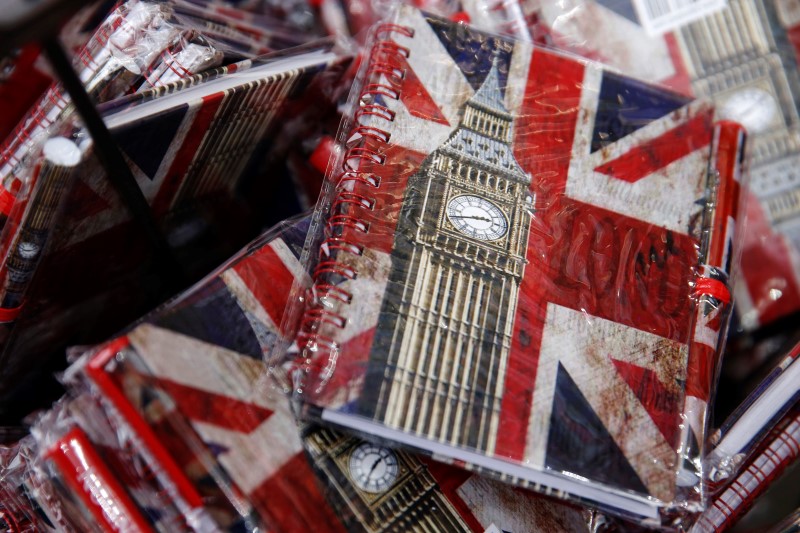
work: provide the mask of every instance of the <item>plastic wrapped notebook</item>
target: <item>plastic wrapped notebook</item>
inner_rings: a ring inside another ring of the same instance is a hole
[[[297,285],[298,308],[286,315],[286,329],[298,328],[284,365],[309,417],[378,439],[386,439],[542,490],[656,524],[666,509],[699,510],[703,501],[699,454],[719,351],[730,310],[729,274],[745,131],[734,122],[715,123],[713,107],[607,71],[599,66],[401,7],[375,29],[340,132],[338,155],[329,168],[327,189],[318,204],[303,260],[314,270],[311,289]]]
[[[156,89],[116,100],[107,107],[106,123],[130,165],[135,178],[163,232],[188,276],[197,279],[242,246],[262,228],[300,210],[292,183],[266,171],[270,161],[281,158],[287,144],[298,138],[298,126],[314,122],[315,116],[335,106],[326,98],[326,88],[336,83],[349,61],[325,40],[275,55],[244,61]],[[150,277],[153,253],[96,159],[84,129],[66,127],[65,135],[49,139],[38,169],[34,190],[26,202],[19,201],[0,235],[0,330],[1,366],[10,370],[0,379],[9,384],[28,374],[39,359],[29,355],[52,352],[58,344],[91,342],[113,333],[164,299],[162,283]]]
[[[692,525],[691,532],[709,532],[726,531],[745,516],[756,500],[800,458],[800,384],[798,380],[800,348],[800,343],[792,348],[783,360],[769,373],[749,396],[708,440],[712,448],[704,459],[708,489],[712,497],[707,508]]]
[[[71,391],[80,400],[80,424],[142,511],[162,509],[149,503],[154,488],[158,488],[165,506],[172,500],[196,531],[201,518],[214,518],[201,523],[235,530],[235,526],[265,526],[271,531],[430,531],[431,526],[442,531],[589,531],[589,512],[548,500],[537,495],[424,457],[369,443],[360,438],[316,425],[297,425],[284,391],[270,386],[261,352],[277,339],[277,327],[294,275],[304,276],[298,259],[309,218],[292,220],[267,233],[202,282],[143,319],[144,324],[80,357],[65,375]],[[38,423],[57,440],[74,425],[72,418],[59,425]],[[104,408],[107,419],[85,408],[87,397],[95,398]],[[166,506],[161,513],[147,514],[157,527],[168,515]],[[179,532],[177,520],[156,529]],[[95,430],[102,418],[106,431],[89,431],[87,418]],[[137,481],[133,465],[147,466]],[[75,400],[60,405],[75,406]]]
[[[730,0],[723,3],[708,2],[672,3],[647,14],[632,8],[647,2],[612,2],[593,0],[519,0],[533,39],[598,61],[630,75],[666,86],[683,93],[712,98],[718,105],[719,115],[739,121],[749,130],[750,144],[751,195],[747,204],[747,220],[742,237],[742,263],[735,290],[737,301],[736,311],[743,329],[751,330],[781,320],[789,327],[800,312],[800,178],[796,172],[800,134],[797,117],[800,92],[800,69],[798,65],[800,46],[800,11],[792,0]],[[649,18],[657,15],[676,22],[669,31],[652,33],[647,30]],[[698,16],[680,19],[673,16],[676,10],[687,9]],[[491,0],[474,0],[494,15]],[[703,13],[701,4],[716,4],[719,9]],[[516,0],[502,5],[517,5]]]
[[[751,456],[768,433],[796,407],[800,405],[800,342],[790,350],[786,356],[762,381],[756,388],[709,438],[709,442],[713,447],[704,459],[707,471],[707,479],[713,487],[726,482],[741,466],[742,462]]]

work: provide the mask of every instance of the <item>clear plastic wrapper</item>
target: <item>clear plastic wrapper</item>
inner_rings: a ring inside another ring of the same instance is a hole
[[[271,531],[377,531],[381,530],[426,531],[432,527],[444,531],[518,531],[588,532],[589,513],[544,499],[536,495],[414,454],[369,443],[358,437],[313,425],[297,426],[285,392],[272,386],[262,355],[277,339],[277,328],[294,276],[304,276],[298,259],[310,218],[292,220],[265,234],[199,284],[143,319],[141,324],[122,337],[79,358],[65,375],[70,384],[84,382],[136,431],[143,446],[159,450],[152,463],[162,467],[172,462],[179,467],[169,473],[203,492],[205,506],[215,485],[240,510],[250,505]]]
[[[523,10],[525,3],[517,0],[461,0],[462,13],[467,22],[483,30],[510,36],[523,41],[532,41],[531,26],[532,20],[526,16]]]
[[[53,465],[41,456],[41,448],[32,436],[21,451],[24,458],[25,464],[23,475],[25,489],[40,506],[54,527],[54,531],[62,531],[70,533],[81,531],[88,531],[92,532],[101,531],[93,523],[82,495],[72,491],[66,484],[59,471],[55,469]]]
[[[53,80],[49,65],[40,52],[40,46],[36,43],[29,43],[7,53],[5,57],[0,58],[0,99],[3,103],[3,112],[0,116],[0,139],[5,139],[52,84]],[[89,3],[68,20],[60,30],[59,39],[68,50],[80,50],[91,37],[93,32],[109,12],[117,7],[118,2],[110,0]]]
[[[277,159],[315,115],[335,106],[326,96],[330,85],[337,83],[350,58],[333,50],[329,40],[255,61],[240,62],[196,78],[129,96],[110,105],[105,117],[111,132],[131,164],[133,173],[184,270],[196,280],[232,253],[263,227],[301,210],[292,183],[268,172],[270,162]],[[94,157],[85,131],[75,128],[47,142],[56,145],[59,173],[51,173],[49,163],[40,166],[34,193],[25,204],[19,204],[4,228],[2,294],[6,299],[4,320],[7,379],[16,379],[37,360],[22,355],[46,353],[68,338],[84,343],[89,335],[110,334],[152,307],[154,294],[163,289],[151,272],[152,253]],[[69,175],[61,170],[68,155],[70,168]]]
[[[49,74],[38,67],[39,47],[32,43],[14,51],[0,60],[0,97],[4,103],[4,112],[0,120],[0,139],[4,139],[11,134],[18,123],[52,83],[52,78]]]
[[[11,523],[11,533],[17,533],[13,527],[26,532],[72,531],[55,496],[54,489],[47,479],[42,480],[37,477],[33,465],[36,460],[36,444],[34,438],[29,435],[12,446],[2,448],[0,452],[0,492],[5,513],[3,518]]]
[[[308,417],[377,439],[386,439],[499,476],[518,484],[598,506],[649,525],[673,525],[671,513],[698,512],[704,505],[700,458],[710,397],[731,307],[730,280],[744,151],[744,129],[733,122],[714,122],[714,107],[533,45],[488,34],[403,6],[373,31],[338,138],[337,156],[329,167],[326,189],[318,204],[304,259],[313,270],[313,285],[296,287],[297,305],[286,315],[284,330],[298,334],[276,352]]]
[[[602,62],[626,74],[661,84],[683,93],[713,98],[717,104],[719,118],[741,121],[751,135],[751,185],[742,240],[741,276],[736,280],[737,312],[743,329],[750,331],[783,318],[782,327],[791,327],[800,309],[800,225],[797,206],[800,183],[795,171],[799,140],[797,96],[800,92],[800,71],[798,67],[800,20],[796,7],[789,1],[730,0],[713,13],[698,12],[694,20],[676,20],[668,31],[657,33],[648,32],[639,12],[633,9],[636,2],[609,3],[592,0],[557,1],[551,0],[521,0],[519,4],[532,38],[537,42]],[[478,3],[490,10],[494,3],[490,0]]]
[[[254,43],[269,47],[273,50],[285,48],[302,44],[313,37],[314,33],[300,32],[278,19],[246,13],[238,10],[215,9],[213,6],[197,4],[182,0],[175,0],[173,4],[176,18],[183,24],[191,26],[195,25],[199,30],[223,41],[229,38],[240,40],[244,37]]]
[[[790,352],[772,371],[709,439],[709,443],[712,447],[704,459],[708,479],[712,487],[719,487],[738,472],[745,460],[751,457],[762,441],[777,423],[785,417],[788,412],[800,402],[800,343]]]
[[[730,529],[737,521],[743,517],[753,504],[788,467],[796,463],[800,455],[800,406],[796,402],[792,407],[760,442],[758,447],[747,458],[736,475],[732,476],[712,498],[707,509],[700,515],[689,530],[693,533],[720,532]]]
[[[156,87],[163,87],[182,79],[190,79],[196,74],[204,72],[221,64],[224,56],[223,52],[201,35],[192,31],[186,31],[178,42],[164,50],[157,61],[152,63],[144,75],[145,82],[138,88],[139,92],[146,91]]]
[[[194,12],[194,17],[186,15],[181,3],[131,0],[124,3],[108,17],[86,46],[81,49],[75,62],[76,69],[90,96],[97,102],[106,102],[130,92],[147,90],[193,76],[213,67],[300,44],[309,38],[306,34],[289,34],[287,30],[265,27],[271,22],[254,20],[250,25],[237,21],[234,9],[222,21],[210,26],[202,23],[203,10]],[[31,180],[35,178],[35,157],[41,144],[56,124],[72,116],[73,110],[68,96],[59,85],[53,85],[0,148],[0,215],[6,217],[15,206],[17,196],[22,203],[32,186]]]
[[[38,531],[54,531],[53,525],[41,512],[37,503],[26,494],[23,481],[25,462],[21,453],[21,444],[0,447],[0,528],[11,533],[32,533]]]
[[[132,0],[123,4],[110,15],[78,55],[75,62],[78,75],[92,99],[101,101],[120,96],[139,78],[141,74],[178,35],[179,30],[167,21],[169,14],[166,4]],[[69,97],[60,86],[54,84],[21,122],[0,148],[0,210],[6,217],[14,204],[14,197],[28,181],[33,168],[29,160],[53,124],[71,114],[72,108]]]
[[[329,34],[350,36],[362,43],[368,36],[368,31],[370,27],[381,20],[392,6],[392,2],[384,0],[322,0],[314,3],[317,7],[320,18]],[[443,16],[460,18],[464,16],[462,10],[462,2],[455,0],[420,0],[413,2],[405,2],[418,8]]]

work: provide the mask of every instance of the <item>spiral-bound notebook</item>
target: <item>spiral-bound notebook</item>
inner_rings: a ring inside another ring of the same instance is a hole
[[[328,171],[329,187],[319,204],[305,254],[315,280],[301,311],[287,316],[300,326],[288,368],[310,416],[500,475],[516,482],[641,517],[657,518],[659,508],[696,499],[699,474],[694,464],[703,429],[719,345],[731,305],[727,286],[744,134],[738,124],[714,122],[714,108],[557,53],[481,32],[404,7],[376,29],[339,137],[341,151]]]
[[[291,531],[429,531],[432,526],[442,531],[588,531],[589,513],[422,456],[366,442],[362,438],[314,425],[297,425],[288,400],[279,388],[265,387],[268,368],[261,357],[263,348],[277,341],[279,317],[291,288],[291,277],[305,275],[298,258],[310,217],[284,223],[277,232],[268,232],[231,261],[186,292],[143,319],[144,324],[87,356],[67,371],[67,382],[82,374],[119,420],[112,418],[135,446],[161,483],[190,502],[193,486],[202,490],[206,509],[223,525],[234,522],[223,498],[208,497],[217,486],[231,485],[225,494],[243,497],[236,509],[249,509],[260,515],[270,530]]]
[[[796,466],[800,457],[800,404],[795,403],[769,432],[756,448],[747,455],[737,474],[729,479],[714,496],[706,510],[699,516],[689,531],[693,533],[713,533],[731,530],[734,524],[744,517],[758,499],[785,473],[791,468]]]
[[[706,477],[712,488],[728,481],[737,471],[747,457],[751,456],[767,435],[794,408],[800,404],[800,343],[797,343],[786,356],[759,384],[739,406],[709,438],[709,444],[714,446],[704,458],[707,471]]]

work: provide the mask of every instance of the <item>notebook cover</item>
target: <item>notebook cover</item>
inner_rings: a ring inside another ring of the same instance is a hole
[[[729,0],[721,10],[661,35],[648,35],[637,19],[633,2],[519,0],[533,37],[539,42],[601,62],[629,75],[664,85],[686,94],[714,98],[723,117],[742,121],[752,136],[752,193],[747,204],[747,224],[744,229],[741,274],[736,283],[737,313],[744,328],[750,331],[788,317],[796,316],[800,309],[800,181],[795,169],[799,151],[800,131],[797,126],[800,73],[797,62],[800,51],[800,13],[792,1]]]
[[[677,484],[696,486],[700,478],[692,462],[682,464],[677,449],[698,449],[730,298],[727,288],[743,139],[737,125],[712,125],[714,108],[553,52],[487,34],[404,7],[376,32],[339,137],[339,158],[329,170],[329,189],[318,205],[306,256],[315,278],[298,322],[297,357],[287,365],[310,416],[518,479],[520,483],[549,488],[624,512],[656,517],[658,507],[695,498]]]
[[[265,387],[266,367],[261,360],[144,324],[127,335],[128,346],[114,345],[115,359],[104,366],[104,371],[131,403],[184,472],[200,473],[200,465],[212,458],[220,465],[205,469],[207,476],[190,478],[192,484],[209,494],[213,483],[229,483],[235,494],[240,492],[272,531],[292,531],[311,528],[321,531],[381,531],[388,523],[406,531],[424,531],[432,525],[443,531],[511,531],[525,528],[535,531],[588,531],[585,513],[496,481],[409,453],[370,443],[359,438],[317,426],[305,427],[302,438],[283,392]],[[214,455],[204,457],[195,444],[200,443]],[[169,409],[172,413],[156,420],[151,414]],[[172,416],[181,418],[171,423],[165,420]],[[417,518],[424,511],[425,521]]]
[[[283,532],[302,527],[327,527],[332,531],[379,531],[390,521],[405,531],[421,531],[432,522],[418,521],[415,514],[424,508],[436,525],[472,531],[588,531],[588,513],[427,458],[368,444],[361,438],[313,425],[298,427],[283,392],[263,385],[267,367],[260,359],[277,339],[276,332],[295,276],[306,277],[298,259],[309,223],[308,217],[287,222],[276,232],[269,232],[198,285],[143,319],[144,323],[112,348],[114,359],[98,354],[105,379],[95,372],[89,376],[95,383],[104,382],[99,392],[107,398],[122,393],[137,414],[146,419],[153,438],[163,444],[178,465],[193,465],[193,484],[208,489],[213,480],[197,474],[215,469],[198,466],[198,454],[177,439],[175,428],[181,426],[180,439],[191,433],[211,451],[229,483],[241,491],[267,523]],[[368,480],[354,481],[360,465],[376,450],[397,460],[397,471],[378,476],[379,467],[368,473]],[[184,422],[170,426],[164,413],[168,411]],[[412,503],[398,511],[398,497]],[[373,477],[381,482],[373,486],[368,483]],[[80,362],[68,374],[79,371]],[[151,437],[139,441],[147,445]]]

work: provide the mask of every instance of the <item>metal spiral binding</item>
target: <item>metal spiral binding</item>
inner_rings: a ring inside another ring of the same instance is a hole
[[[376,28],[374,36],[377,40],[371,49],[370,60],[366,70],[365,83],[357,101],[358,108],[354,114],[354,124],[347,138],[360,137],[359,145],[350,147],[345,154],[336,183],[336,195],[332,203],[325,227],[325,239],[321,242],[317,266],[312,275],[313,283],[306,293],[306,307],[300,322],[297,336],[298,346],[304,360],[312,354],[317,361],[322,353],[329,356],[323,363],[327,365],[331,356],[339,348],[334,338],[319,331],[323,324],[343,329],[347,326],[347,318],[329,309],[324,302],[333,300],[345,304],[352,303],[353,294],[330,281],[330,277],[353,280],[359,275],[354,268],[337,260],[338,254],[344,253],[361,256],[364,250],[363,246],[342,236],[344,229],[368,234],[371,226],[359,216],[359,212],[375,210],[376,198],[347,190],[348,186],[360,184],[378,190],[382,179],[373,173],[359,170],[360,161],[382,166],[386,158],[379,148],[389,143],[391,135],[388,131],[363,123],[366,117],[392,122],[396,115],[391,109],[376,102],[376,96],[399,101],[405,72],[396,66],[398,56],[409,57],[409,49],[391,40],[392,33],[412,38],[414,29],[387,22]],[[304,362],[302,366],[308,371],[310,363]]]

